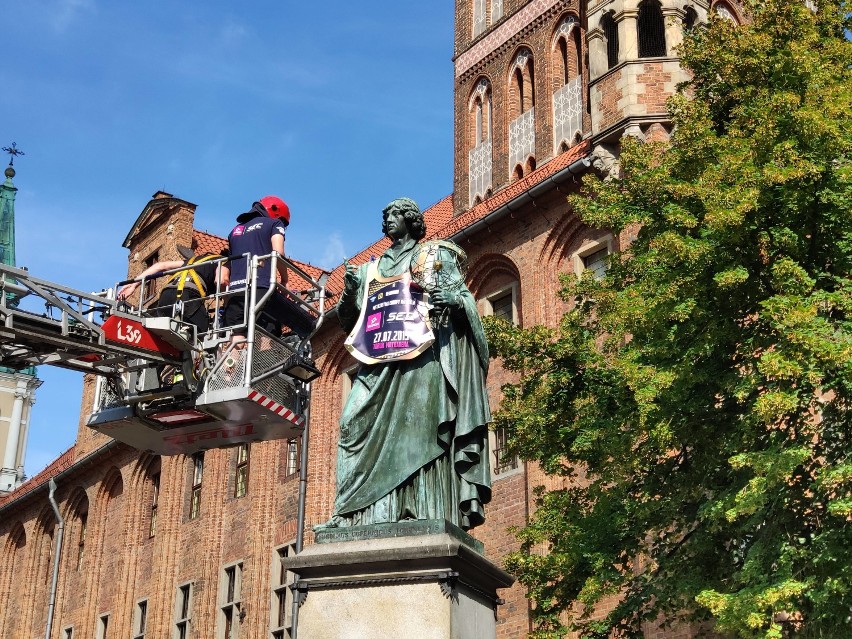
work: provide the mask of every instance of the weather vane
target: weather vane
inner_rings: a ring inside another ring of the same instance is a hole
[[[2,147],[2,151],[10,155],[10,161],[9,165],[13,166],[14,157],[26,155],[23,151],[17,148],[16,142],[12,142],[10,147]]]

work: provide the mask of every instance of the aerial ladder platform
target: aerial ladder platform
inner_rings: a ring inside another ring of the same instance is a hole
[[[169,277],[193,267],[187,266],[136,280],[121,282],[106,291],[88,293],[32,276],[26,269],[0,265],[0,364],[11,368],[50,365],[97,375],[95,394],[87,426],[138,449],[162,455],[185,454],[247,442],[298,438],[303,431],[310,401],[310,382],[320,374],[312,358],[310,341],[322,322],[325,310],[325,274],[316,280],[292,262],[274,252],[265,256],[245,256],[251,268],[247,286],[234,292],[218,287],[201,299],[212,314],[210,329],[198,335],[195,325],[182,321],[183,304],[179,301],[164,311],[151,306],[156,279]],[[243,323],[222,327],[220,310],[229,297],[245,296]],[[257,319],[270,308],[273,294],[276,312],[286,328],[281,335],[271,335],[258,325]],[[290,279],[305,287],[293,292],[274,281],[278,260],[284,260]],[[117,298],[116,290],[132,281],[141,282],[138,305]],[[271,261],[271,282],[257,282],[259,266],[265,260]],[[232,339],[236,331],[244,335],[244,340]]]

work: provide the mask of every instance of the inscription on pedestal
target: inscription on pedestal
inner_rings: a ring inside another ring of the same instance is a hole
[[[315,535],[315,541],[319,544],[376,539],[440,534],[446,533],[481,554],[485,551],[483,544],[455,525],[445,520],[416,520],[391,523],[349,527],[329,528],[317,531]]]

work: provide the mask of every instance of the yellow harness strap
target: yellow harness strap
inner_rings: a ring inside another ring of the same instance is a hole
[[[180,300],[188,278],[190,278],[202,297],[206,297],[206,290],[201,279],[194,269],[190,268],[186,269],[174,274],[166,284],[169,285],[176,281],[177,288],[176,299]],[[213,255],[209,255],[201,257],[194,257],[187,261],[186,267],[214,259],[218,256]]]

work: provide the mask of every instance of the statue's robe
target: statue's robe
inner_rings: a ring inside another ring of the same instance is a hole
[[[460,292],[461,309],[454,309],[445,325],[434,325],[435,344],[415,359],[361,366],[352,383],[352,387],[340,421],[334,525],[359,525],[415,519],[445,519],[467,530],[484,522],[483,506],[491,497],[490,469],[487,447],[487,425],[491,419],[484,382],[490,356],[473,295],[463,286]],[[396,276],[408,270],[416,242],[410,240],[397,249],[393,246],[380,257],[377,270],[382,277]],[[358,318],[369,264],[358,268],[359,290],[344,295],[337,308],[344,330],[351,330]]]

